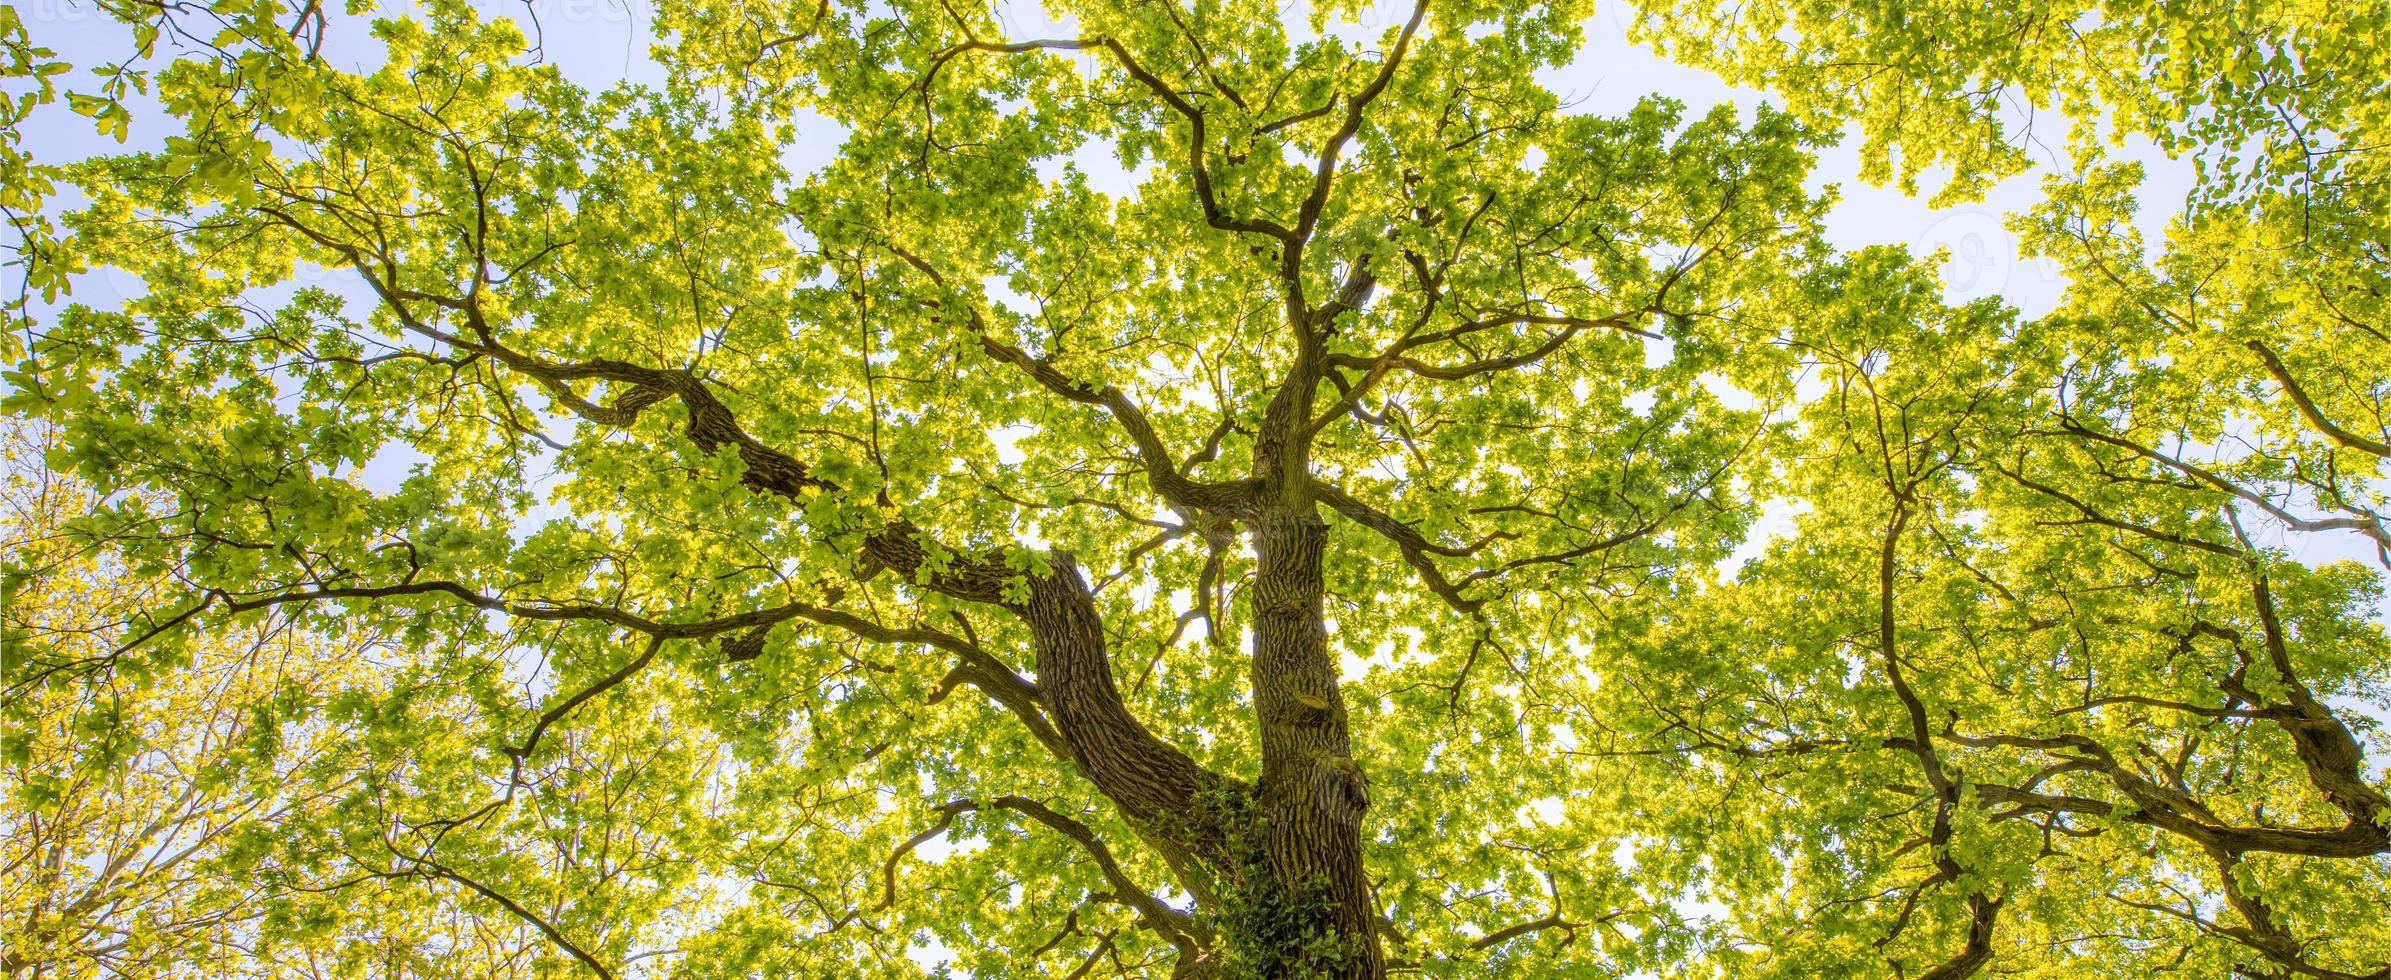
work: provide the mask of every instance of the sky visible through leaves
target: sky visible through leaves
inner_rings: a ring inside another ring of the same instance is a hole
[[[1815,189],[1833,185],[1840,196],[1825,222],[1828,239],[1843,249],[1895,242],[1923,254],[1941,249],[1944,296],[1951,303],[1996,296],[2028,318],[2045,314],[2059,302],[2067,283],[2054,260],[2022,258],[2006,217],[2038,201],[2044,175],[2067,168],[2066,150],[2051,121],[2037,134],[2032,114],[2013,108],[2006,115],[2041,166],[1997,183],[1979,201],[1935,209],[1921,196],[1860,179],[1856,140],[1820,151],[1808,185]],[[1633,7],[1606,5],[1586,23],[1586,43],[1568,66],[1539,70],[1539,81],[1568,100],[1572,110],[1595,114],[1622,113],[1650,94],[1679,99],[1695,109],[1722,102],[1748,108],[1773,101],[1767,94],[1728,83],[1713,74],[1659,57],[1627,36]],[[623,81],[654,83],[662,76],[649,51],[653,13],[634,0],[537,0],[529,4],[476,0],[484,15],[537,23],[541,58],[593,91]],[[2139,163],[2148,172],[2136,219],[2153,256],[2193,179],[2189,160],[2170,159],[2144,139],[2129,137],[2112,158]],[[105,30],[76,30],[105,20],[98,12],[71,0],[39,0],[19,6],[42,40],[72,64],[114,56],[119,39]],[[117,144],[58,107],[49,108],[35,125],[44,159],[66,160],[109,151]],[[834,121],[816,116],[782,158],[793,173],[810,173],[831,159],[847,131]],[[1098,140],[1067,157],[1100,192],[1134,196],[1136,181]],[[2317,562],[2367,558],[2372,548],[2356,535],[2311,535],[2281,541]],[[108,267],[79,275],[75,294],[95,302],[137,295],[146,287],[124,270]],[[999,7],[1017,38],[1069,36],[1072,24],[1056,21],[1034,3],[1010,2]],[[333,34],[329,57],[355,70],[369,69],[375,53],[355,31]],[[1373,37],[1401,19],[1402,7],[1382,1],[1354,24],[1331,25],[1356,37]],[[1732,562],[1759,553],[1771,537],[1791,527],[1782,504],[1773,506]],[[363,479],[387,487],[413,464],[403,446],[366,466]],[[136,146],[163,137],[164,119],[136,109],[131,141]],[[363,286],[321,269],[310,281],[365,301]],[[1015,434],[996,428],[989,438],[1008,452]],[[1047,161],[1041,175],[1054,177],[1063,161]],[[1301,25],[1301,6],[1289,6],[1289,23]],[[71,190],[56,206],[72,205]]]

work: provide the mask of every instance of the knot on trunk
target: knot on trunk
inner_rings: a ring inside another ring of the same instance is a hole
[[[1348,825],[1360,824],[1370,804],[1367,777],[1352,759],[1342,755],[1325,754],[1318,757],[1312,769],[1309,789],[1313,801],[1323,814],[1340,823]]]

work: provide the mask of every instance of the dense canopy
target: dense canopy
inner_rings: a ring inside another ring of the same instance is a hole
[[[110,57],[70,66],[38,17],[1,7],[0,203],[18,238],[7,360],[6,798],[0,857],[0,969],[12,976],[1901,976],[2391,977],[2390,643],[2378,618],[2391,561],[2391,5],[2367,2],[1985,4],[1722,0],[1613,13],[1659,53],[1766,94],[1712,108],[1652,96],[1617,116],[1583,112],[1544,80],[1579,51],[1592,4],[1055,2],[1048,34],[1027,9],[909,0],[659,0],[651,82],[588,88],[546,63],[535,9],[97,0]],[[2043,191],[2010,227],[2069,283],[2056,310],[1946,301],[1934,255],[1830,245],[1820,153],[1849,140],[1864,178],[1958,202],[2031,172]],[[2146,192],[2138,156],[2192,161],[2188,198]],[[43,127],[95,126],[120,152],[62,157]]]

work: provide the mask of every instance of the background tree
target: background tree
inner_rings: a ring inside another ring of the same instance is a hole
[[[392,774],[391,754],[359,743],[367,729],[355,709],[393,693],[388,685],[408,654],[370,635],[306,635],[285,619],[159,641],[172,658],[145,672],[110,658],[160,583],[134,578],[123,564],[70,530],[95,501],[72,479],[41,471],[40,459],[56,443],[39,429],[11,426],[5,446],[7,470],[0,520],[15,567],[3,619],[10,655],[8,796],[0,802],[0,860],[7,869],[0,904],[10,935],[0,966],[9,976],[96,977],[194,973],[222,976],[410,975],[440,969],[458,974],[517,975],[549,947],[532,929],[496,916],[472,916],[470,905],[382,904],[385,882],[328,880],[314,873],[345,847],[379,848],[337,832]],[[416,737],[402,751],[409,759],[430,760],[429,739]]]
[[[1786,108],[1693,115],[1660,98],[1611,119],[1569,113],[1532,73],[1570,57],[1586,7],[1406,6],[1384,21],[1338,6],[1292,26],[1270,5],[1078,5],[1055,37],[1014,36],[985,8],[692,3],[658,8],[666,83],[585,92],[530,56],[522,29],[448,1],[375,25],[376,67],[344,72],[321,53],[345,21],[316,7],[110,8],[171,62],[116,65],[182,126],[164,147],[59,167],[86,199],[44,268],[121,267],[148,287],[117,310],[71,305],[33,327],[9,405],[59,428],[48,464],[96,494],[70,532],[155,590],[66,671],[11,654],[11,687],[77,705],[113,683],[191,676],[190,647],[269,629],[388,643],[307,679],[276,716],[345,735],[237,947],[272,971],[352,929],[423,970],[910,975],[936,955],[972,972],[1219,975],[1920,973],[2163,966],[2338,977],[2388,969],[2379,921],[2391,811],[2350,707],[2384,691],[2376,573],[2296,564],[2264,528],[2384,536],[2375,369],[2333,374],[2317,339],[2384,328],[2360,268],[2305,299],[2299,271],[2368,252],[2367,73],[2299,96],[2305,58],[2365,47],[2295,13],[2201,40],[2199,65],[2254,65],[2232,112],[2099,73],[2162,19],[2116,10],[2081,56],[2017,56],[1996,11],[1847,31],[1880,62],[1986,67],[1820,85],[1848,62],[1837,8],[1800,12],[1801,44],[1765,46],[1795,14],[1662,11],[1648,26],[1689,58],[1786,89]],[[2084,160],[2025,228],[2076,274],[2069,307],[2032,324],[1990,302],[1949,309],[1910,256],[1826,249],[1809,151],[1856,118],[1880,163],[1954,163],[1959,194],[2011,169],[1989,101],[1951,78],[2028,86],[2083,118],[2193,149],[2295,129],[2322,151],[2221,174],[2157,263],[2119,229],[2132,174]],[[1766,496],[1806,503],[1801,530],[1729,580],[1718,571]],[[822,117],[848,133],[828,166],[798,173],[781,153]],[[1106,191],[1082,169],[1111,155],[1135,189]],[[2263,325],[2339,316],[2298,346]]]

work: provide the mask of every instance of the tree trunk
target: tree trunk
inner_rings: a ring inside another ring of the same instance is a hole
[[[1348,720],[1335,664],[1329,656],[1323,610],[1326,525],[1314,497],[1309,430],[1316,391],[1327,369],[1322,327],[1338,307],[1307,314],[1298,285],[1287,301],[1299,348],[1286,380],[1273,394],[1255,439],[1253,479],[1256,494],[1251,681],[1262,755],[1261,773],[1233,853],[1240,862],[1228,932],[1236,958],[1262,976],[1378,980],[1386,975],[1377,935],[1378,911],[1363,857],[1361,829],[1369,803],[1366,781],[1351,754]],[[1285,255],[1290,282],[1300,284],[1299,254],[1291,248]]]
[[[1252,811],[1271,894],[1256,912],[1269,920],[1255,923],[1270,934],[1249,938],[1268,944],[1276,961],[1266,968],[1268,975],[1379,978],[1385,974],[1375,934],[1376,905],[1364,865],[1360,829],[1368,805],[1367,786],[1351,754],[1347,714],[1327,647],[1323,611],[1323,553],[1327,528],[1312,501],[1300,499],[1266,509],[1258,528],[1252,680],[1261,739],[1262,771]]]

